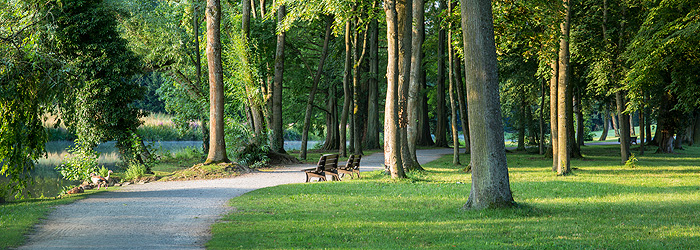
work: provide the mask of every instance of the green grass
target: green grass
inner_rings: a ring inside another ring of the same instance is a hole
[[[78,199],[82,199],[88,194],[104,191],[87,190],[86,193],[64,197],[59,199],[54,198],[38,199],[31,199],[11,202],[0,205],[0,249],[5,249],[19,246],[24,243],[26,234],[31,230],[32,226],[38,223],[43,219],[52,211],[55,206],[71,203]]]
[[[300,248],[365,249],[581,249],[692,249],[700,245],[700,190],[698,183],[700,147],[689,147],[678,154],[666,155],[649,154],[637,157],[639,161],[634,169],[619,164],[619,148],[614,145],[584,146],[585,159],[573,160],[574,174],[566,177],[556,176],[551,170],[551,159],[523,153],[508,154],[511,187],[518,207],[510,209],[467,211],[461,209],[468,197],[470,186],[470,175],[459,171],[460,167],[451,166],[451,154],[426,165],[426,172],[412,174],[410,179],[396,182],[377,172],[366,174],[363,180],[286,185],[256,190],[230,201],[235,210],[212,227],[213,237],[206,247],[213,249],[296,249]],[[465,155],[461,162],[469,162]]]

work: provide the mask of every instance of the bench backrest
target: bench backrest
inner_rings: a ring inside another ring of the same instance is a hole
[[[325,157],[324,169],[328,170],[337,168],[337,164],[339,159],[339,155],[337,154],[327,154],[322,157]]]
[[[362,156],[363,155],[352,155],[351,157],[353,158],[352,167],[354,169],[359,169],[360,163]]]
[[[337,168],[337,164],[339,155],[335,154],[326,154],[321,156],[317,164],[316,170],[315,172],[319,173],[328,169],[332,169]]]

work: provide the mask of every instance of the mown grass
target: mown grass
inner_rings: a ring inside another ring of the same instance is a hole
[[[79,199],[85,198],[86,194],[90,194],[104,191],[90,190],[86,190],[86,193],[58,198],[30,199],[0,204],[0,249],[5,249],[22,245],[26,239],[25,235],[31,230],[33,226],[43,219],[53,210],[55,206],[60,205],[67,204]]]
[[[672,155],[648,154],[640,157],[636,167],[630,168],[619,163],[619,145],[584,146],[585,159],[573,161],[574,173],[568,177],[556,176],[551,170],[551,160],[537,155],[518,153],[508,154],[511,188],[518,207],[509,209],[470,211],[461,209],[468,197],[471,182],[469,174],[461,172],[459,166],[452,166],[449,155],[424,166],[427,171],[412,174],[410,179],[396,182],[378,172],[367,174],[368,178],[351,181],[287,185],[257,190],[231,200],[230,205],[236,209],[212,227],[213,237],[206,247],[213,249],[296,249],[300,248],[359,249],[521,249],[692,249],[700,245],[700,194],[698,182],[700,170],[700,147],[691,147]],[[468,156],[463,156],[462,162],[468,162]]]

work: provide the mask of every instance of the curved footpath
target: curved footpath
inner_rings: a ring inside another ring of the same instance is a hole
[[[91,195],[87,198],[67,205],[58,206],[53,212],[28,235],[27,244],[19,249],[172,249],[203,249],[210,236],[209,228],[219,217],[228,211],[227,200],[256,189],[284,184],[304,182],[305,178],[300,169],[314,166],[306,164],[300,164],[269,171],[253,173],[231,178],[211,180],[156,182],[142,185],[130,185],[113,191]],[[452,148],[417,150],[419,163],[423,164],[434,160],[445,154],[452,154]],[[384,158],[381,152],[362,158],[361,171],[369,171],[383,169]]]

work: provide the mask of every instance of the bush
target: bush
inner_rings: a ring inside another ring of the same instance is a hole
[[[147,167],[143,164],[133,163],[135,164],[130,164],[127,169],[126,169],[124,178],[127,180],[135,180],[140,178],[141,177],[146,175],[147,171]]]
[[[99,153],[78,140],[77,139],[75,145],[68,148],[67,150],[70,155],[66,157],[60,165],[56,167],[63,177],[68,180],[85,181],[90,179],[90,173],[96,172],[98,163]]]
[[[267,155],[269,151],[269,146],[265,137],[260,138],[256,138],[247,126],[236,122],[228,122],[226,130],[226,140],[228,155],[232,157],[232,159],[241,165],[253,168],[266,166],[269,161],[269,159]]]

